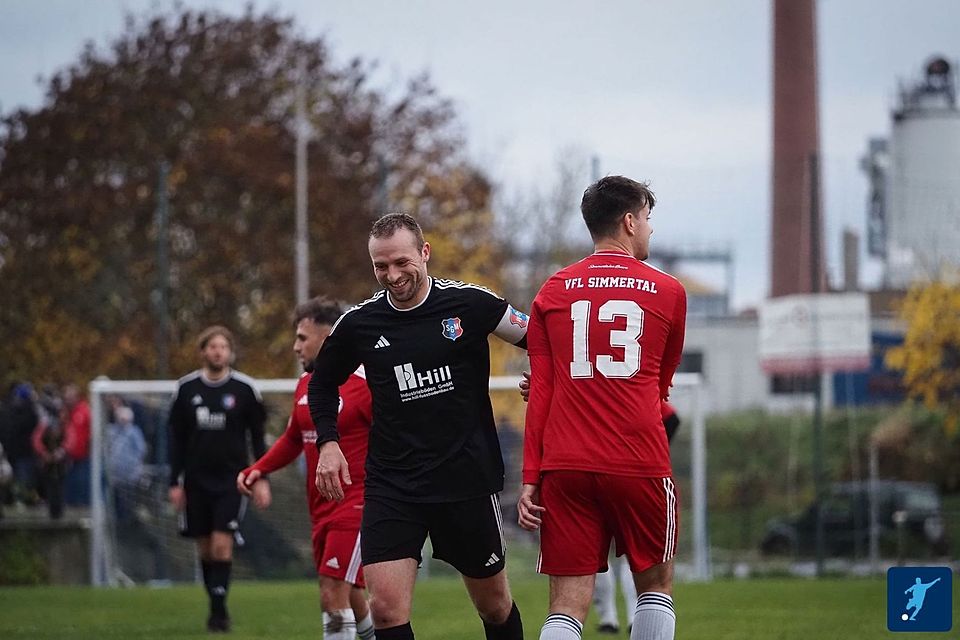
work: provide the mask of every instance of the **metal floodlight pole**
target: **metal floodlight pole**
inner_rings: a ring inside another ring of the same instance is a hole
[[[814,397],[812,471],[814,481],[816,520],[815,544],[816,548],[816,575],[822,577],[825,551],[824,546],[823,492],[822,430],[823,420],[823,404],[822,389],[823,373],[818,365],[814,374],[815,382],[813,392]],[[810,218],[811,260],[811,291],[815,294],[821,293],[821,282],[822,274],[820,268],[821,259],[819,193],[819,167],[818,156],[814,152],[809,158],[810,198],[809,210]],[[813,314],[815,336],[815,348],[819,351],[820,341],[817,314]]]
[[[295,264],[296,298],[297,304],[306,301],[309,296],[309,273],[308,268],[309,256],[307,216],[307,145],[309,136],[308,125],[306,116],[305,93],[306,71],[305,63],[301,57],[298,67],[298,74],[296,94],[296,152],[295,167],[296,171],[295,188]]]
[[[169,299],[170,280],[169,275],[169,212],[168,179],[171,164],[166,160],[161,160],[158,169],[158,187],[156,213],[155,213],[157,232],[157,290],[155,299],[157,310],[158,323],[157,340],[157,377],[164,378],[169,375],[169,340],[170,332]]]

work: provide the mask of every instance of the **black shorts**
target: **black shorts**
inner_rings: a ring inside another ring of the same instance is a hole
[[[505,548],[502,531],[502,517],[498,494],[487,496],[454,503],[414,503],[373,496],[365,497],[361,531],[361,558],[364,566],[381,562],[409,558],[422,562],[421,551],[427,536],[431,539],[434,558],[445,561],[466,577],[487,578],[500,572],[505,566]]]
[[[208,536],[214,531],[224,532],[236,534],[247,502],[235,489],[224,490],[215,492],[195,487],[185,487],[186,505],[185,511],[180,514],[180,534],[186,537],[201,537]]]

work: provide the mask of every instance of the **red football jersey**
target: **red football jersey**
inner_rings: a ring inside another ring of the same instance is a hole
[[[311,521],[317,522],[331,516],[338,508],[350,508],[363,503],[364,467],[368,447],[369,431],[372,419],[371,396],[361,367],[339,388],[340,404],[337,426],[340,437],[339,445],[347,461],[352,483],[344,486],[344,499],[340,502],[324,500],[317,490],[315,484],[315,474],[319,455],[315,445],[317,436],[307,402],[307,387],[312,374],[304,373],[300,378],[294,394],[294,405],[285,431],[265,455],[249,468],[255,468],[266,474],[281,468],[293,461],[302,451],[306,458],[306,488]]]
[[[661,417],[661,400],[666,398],[681,355],[685,327],[686,293],[677,279],[622,252],[598,252],[557,272],[543,286],[533,302],[527,339],[531,365],[531,393],[526,415],[523,483],[538,483],[541,472],[558,469],[588,471],[644,477],[658,477],[671,475],[669,448]]]

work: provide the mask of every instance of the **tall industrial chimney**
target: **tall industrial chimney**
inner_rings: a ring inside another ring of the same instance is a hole
[[[815,0],[774,0],[773,196],[772,200],[771,297],[825,290],[825,275],[823,267],[823,227],[819,191],[820,179],[819,160]]]

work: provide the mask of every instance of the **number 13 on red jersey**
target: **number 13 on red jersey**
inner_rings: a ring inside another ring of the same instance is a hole
[[[609,346],[623,348],[623,360],[618,360],[610,355],[596,355],[596,369],[606,378],[630,378],[640,370],[641,347],[639,340],[643,333],[644,311],[636,302],[629,300],[609,300],[600,306],[597,312],[597,319],[604,323],[611,323],[621,316],[627,320],[624,330],[609,330]],[[594,365],[590,358],[589,331],[589,324],[591,317],[591,302],[587,300],[580,300],[571,304],[570,314],[573,325],[573,360],[570,364],[570,378],[592,378],[594,374]]]

